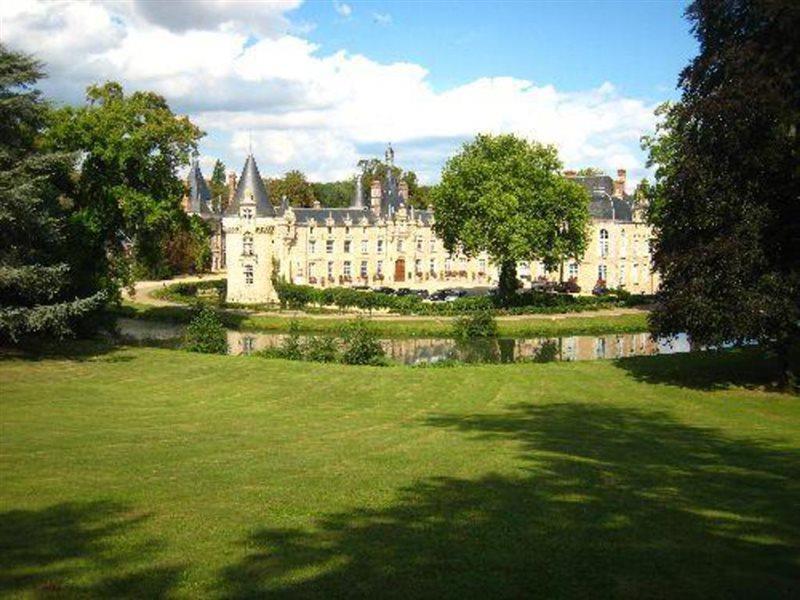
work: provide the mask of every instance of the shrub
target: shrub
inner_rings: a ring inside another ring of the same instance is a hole
[[[184,347],[187,351],[215,354],[226,354],[228,350],[226,331],[216,312],[207,306],[201,306],[187,327],[184,338]]]
[[[463,340],[474,338],[487,337],[496,337],[497,333],[497,323],[490,309],[481,309],[464,316],[455,319],[453,323],[453,334],[455,338]]]
[[[326,362],[324,363],[336,362],[339,358],[339,345],[337,339],[331,336],[310,336],[304,342],[301,348],[303,360],[315,362]]]
[[[303,355],[300,337],[300,326],[297,320],[293,320],[289,322],[288,330],[288,334],[283,340],[279,348],[278,354],[280,357],[292,360],[303,360]]]
[[[341,362],[347,364],[370,365],[385,365],[385,352],[377,336],[364,319],[358,318],[346,325],[342,331],[342,347]]]

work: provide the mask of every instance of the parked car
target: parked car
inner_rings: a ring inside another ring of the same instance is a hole
[[[413,293],[422,299],[426,299],[429,297],[429,293],[427,290],[423,289],[415,289],[417,290],[413,290]]]
[[[400,288],[395,291],[397,296],[406,296],[413,295],[414,291],[409,288]]]
[[[388,295],[394,295],[396,291],[392,288],[383,286],[383,287],[374,288],[374,292],[383,294]]]

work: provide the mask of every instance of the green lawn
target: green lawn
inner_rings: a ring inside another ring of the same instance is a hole
[[[499,335],[509,337],[537,337],[583,335],[598,335],[616,333],[631,333],[647,331],[647,313],[641,312],[619,315],[571,315],[557,318],[547,316],[497,317]],[[354,319],[353,315],[324,315],[295,317],[276,315],[254,315],[241,311],[220,311],[218,313],[225,325],[231,328],[250,331],[277,332],[288,331],[290,322],[295,321],[302,332],[315,333],[337,333],[345,322]],[[455,317],[444,317],[410,318],[394,317],[389,320],[371,319],[373,329],[382,337],[452,337],[452,324]],[[192,314],[188,308],[177,306],[153,306],[131,303],[127,303],[116,311],[122,316],[179,323],[189,322]]]
[[[616,362],[491,365],[434,369],[347,367],[236,357],[203,356],[168,350],[127,348],[88,352],[77,358],[0,359],[0,595],[170,597],[364,597],[373,598],[610,597],[635,598],[788,597],[800,595],[800,398],[768,391],[761,386],[772,366],[752,352],[639,358]]]

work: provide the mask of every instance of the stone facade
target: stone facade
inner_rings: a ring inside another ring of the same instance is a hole
[[[416,210],[407,205],[408,189],[404,182],[395,182],[391,176],[385,184],[374,180],[366,196],[359,185],[349,208],[292,208],[285,202],[273,207],[252,155],[248,157],[240,179],[230,178],[231,194],[223,214],[204,211],[202,185],[191,180],[203,178],[195,164],[190,175],[190,209],[211,221],[215,233],[211,243],[215,270],[227,270],[229,302],[249,304],[273,301],[278,299],[271,280],[274,268],[284,280],[321,287],[340,286],[400,287],[434,289],[457,287],[496,287],[499,271],[486,254],[470,257],[448,253],[432,228],[435,216],[432,210]],[[574,279],[584,293],[590,293],[600,279],[609,287],[622,287],[634,293],[654,293],[658,286],[657,276],[651,272],[650,248],[651,228],[642,221],[633,200],[624,194],[625,172],[619,170],[616,181],[607,176],[580,177],[568,171],[565,175],[585,186],[591,195],[590,237],[586,254],[580,262],[570,261],[563,266],[563,280]],[[559,281],[560,272],[545,272],[540,262],[519,262],[518,275],[527,286],[536,281]],[[387,162],[393,161],[392,149],[387,150]]]

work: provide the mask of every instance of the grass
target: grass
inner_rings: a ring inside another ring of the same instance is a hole
[[[497,317],[498,335],[505,337],[537,337],[623,333],[634,333],[648,330],[646,312],[617,315],[577,316],[553,318],[538,316],[505,318]],[[219,310],[218,314],[227,327],[242,330],[268,332],[288,332],[290,321],[296,321],[302,333],[337,333],[345,322],[353,319],[352,315],[303,316],[299,317],[275,315],[254,315],[245,311],[231,311]],[[454,317],[403,318],[395,317],[389,319],[372,319],[371,323],[377,334],[383,337],[451,337]],[[191,315],[189,308],[176,306],[154,306],[132,303],[126,303],[116,311],[122,316],[179,323],[190,321]]]
[[[764,388],[775,366],[753,351],[639,358],[616,361],[414,369],[313,365],[247,357],[220,357],[154,349],[82,346],[69,357],[6,357],[0,361],[2,435],[0,441],[0,594],[12,596],[245,597],[621,597],[798,597],[800,585],[800,401]]]

